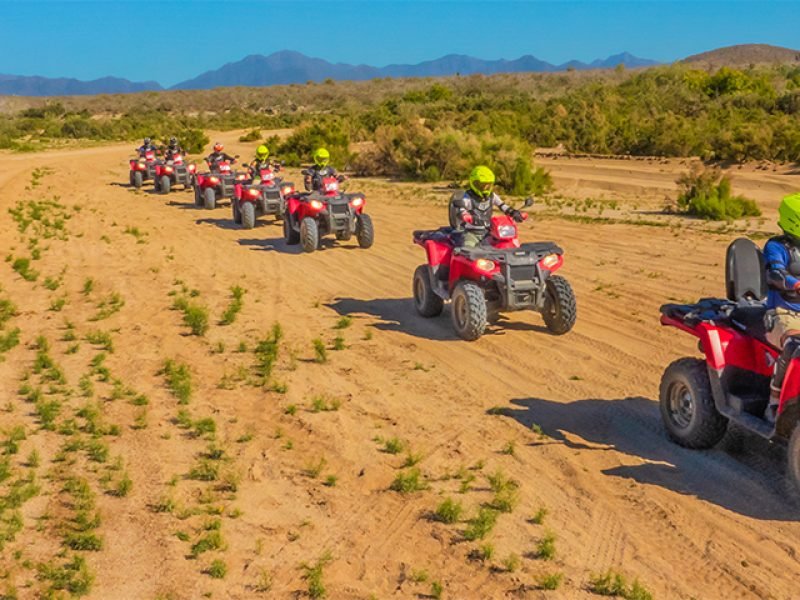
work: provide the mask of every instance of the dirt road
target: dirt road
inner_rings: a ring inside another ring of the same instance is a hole
[[[411,275],[424,254],[411,243],[411,230],[443,225],[445,192],[408,184],[355,180],[351,186],[365,191],[378,234],[375,248],[365,251],[348,242],[307,256],[283,243],[280,226],[263,217],[251,232],[232,226],[229,207],[209,212],[193,208],[191,193],[179,191],[166,198],[126,187],[128,145],[10,158],[0,174],[0,236],[3,256],[30,257],[34,225],[23,234],[6,209],[57,195],[69,214],[66,240],[40,238],[36,281],[26,281],[4,263],[0,296],[11,299],[20,313],[7,324],[21,329],[21,343],[0,362],[0,431],[22,425],[27,435],[11,458],[12,475],[0,488],[33,471],[40,490],[21,506],[24,527],[0,554],[0,568],[24,598],[55,585],[41,564],[61,565],[77,551],[95,577],[89,598],[301,598],[319,578],[331,598],[415,598],[442,583],[445,598],[588,598],[591,576],[612,569],[640,582],[658,598],[797,598],[800,507],[788,499],[781,451],[734,432],[718,450],[691,453],[668,442],[655,403],[660,374],[672,359],[697,353],[689,337],[657,325],[660,303],[722,293],[722,258],[729,236],[694,229],[533,219],[522,228],[524,240],[553,239],[567,250],[564,272],[577,292],[580,316],[573,332],[563,337],[548,336],[536,314],[514,314],[476,344],[454,339],[448,316],[426,321],[415,315],[409,296]],[[49,354],[64,372],[67,392],[41,383],[44,396],[61,402],[54,430],[42,429],[41,411],[23,397],[23,376],[35,367],[38,335],[49,340]],[[93,531],[103,541],[100,551],[72,550],[57,556],[75,522],[75,501],[62,490],[75,477],[87,480],[102,521]],[[464,541],[468,522],[493,495],[488,477],[499,474],[518,481],[518,497],[482,541]],[[258,385],[254,349],[278,322],[284,332],[270,385]],[[190,366],[192,397],[185,406],[170,393],[160,372],[168,358]],[[581,165],[579,173],[553,165],[557,182],[578,178],[574,191],[608,188],[608,166]],[[172,302],[183,295],[211,312],[206,335],[192,336]],[[417,463],[424,489],[404,494],[389,489],[405,463]],[[110,333],[114,352],[105,351],[109,383],[90,364],[101,349],[85,337],[98,331]],[[464,505],[458,523],[447,525],[430,517],[446,496]],[[218,324],[236,284],[245,289],[243,309],[231,326]],[[119,425],[118,435],[86,427],[86,403],[95,406],[103,423]],[[752,172],[751,181],[791,186],[792,175]],[[563,572],[564,580],[556,592],[536,589],[544,575]],[[536,556],[542,539],[555,536],[553,560]],[[640,186],[654,175],[643,169],[622,177]],[[314,338],[327,345],[327,363],[315,363]],[[113,493],[125,472],[133,483],[127,495]],[[91,452],[93,439],[109,448],[105,462]],[[494,547],[491,559],[473,558],[487,542]],[[32,169],[44,166],[52,171],[32,184]],[[78,384],[85,374],[94,382],[89,397]],[[51,291],[43,282],[63,274],[63,283]],[[105,319],[101,312],[121,299],[125,304]],[[540,525],[532,520],[541,507],[548,511]],[[28,458],[34,447],[40,456],[35,467]],[[146,404],[123,387],[148,396]],[[198,466],[212,470],[208,477],[198,476]]]

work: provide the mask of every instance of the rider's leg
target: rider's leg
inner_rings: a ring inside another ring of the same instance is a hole
[[[468,230],[464,232],[463,237],[463,247],[471,248],[476,247],[481,243],[482,237],[473,232]]]
[[[789,364],[793,356],[800,348],[800,313],[789,311],[779,310],[775,316],[775,321],[772,329],[768,334],[768,339],[772,344],[782,348],[782,352],[776,361],[772,378],[770,384],[770,393],[769,404],[765,416],[770,419],[774,419],[779,402],[782,387]]]

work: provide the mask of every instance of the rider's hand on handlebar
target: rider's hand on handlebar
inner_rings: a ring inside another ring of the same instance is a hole
[[[473,222],[473,218],[471,214],[467,213],[466,213],[462,215],[462,220],[467,224],[472,224]]]
[[[526,213],[521,213],[518,209],[517,211],[516,209],[511,211],[510,215],[516,222],[520,223],[524,221],[528,218],[528,214]]]

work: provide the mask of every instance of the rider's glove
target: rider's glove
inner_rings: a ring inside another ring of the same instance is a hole
[[[518,210],[515,209],[510,212],[510,216],[517,222],[520,223],[524,221],[527,217],[527,214],[523,213],[522,213]]]
[[[467,224],[472,224],[473,222],[473,218],[471,214],[467,213],[466,213],[462,215],[462,220]]]

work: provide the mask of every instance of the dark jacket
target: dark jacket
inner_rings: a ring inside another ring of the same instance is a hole
[[[315,165],[302,171],[304,178],[304,183],[306,191],[322,191],[322,182],[325,177],[335,177],[339,178],[339,175],[335,168],[329,165],[325,167],[320,167]]]
[[[455,197],[452,202],[456,210],[458,227],[462,229],[489,229],[491,225],[491,220],[493,209],[496,205],[504,214],[511,214],[514,212],[512,208],[505,204],[497,194],[493,193],[487,198],[480,197],[470,189],[465,191],[462,195]],[[462,219],[466,213],[472,215],[472,223],[467,223]]]

